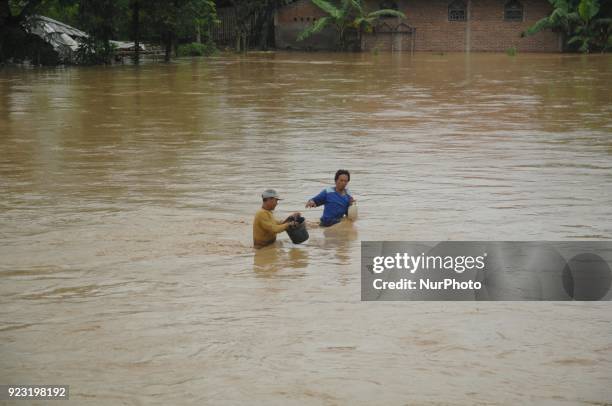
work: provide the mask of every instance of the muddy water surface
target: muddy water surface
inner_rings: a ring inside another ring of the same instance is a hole
[[[608,303],[360,303],[359,266],[361,240],[595,240],[612,238],[612,56],[465,54],[368,55],[276,53],[219,57],[140,66],[0,71],[0,384],[41,383],[69,384],[71,398],[81,404],[401,404],[595,404],[612,402],[612,310]],[[255,252],[251,247],[251,223],[262,189],[273,187],[286,197],[276,209],[279,219],[298,209],[307,217],[311,239],[297,247],[283,233],[275,246]],[[350,188],[359,202],[360,220],[324,230],[315,226],[321,209],[303,210],[305,201],[330,184],[336,168],[351,169]]]

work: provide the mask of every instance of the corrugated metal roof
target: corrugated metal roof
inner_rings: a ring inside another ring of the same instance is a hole
[[[79,47],[82,40],[89,37],[87,33],[59,21],[43,16],[37,15],[33,15],[25,22],[25,27],[30,33],[38,36],[46,42],[50,44],[59,55],[61,60],[67,62],[72,61],[73,54]],[[132,42],[110,41],[114,46],[120,50],[133,50],[136,45]],[[146,46],[140,44],[139,48],[144,51]]]
[[[57,33],[64,34],[74,37],[87,38],[88,34],[78,29],[48,17],[37,15],[32,15],[27,22],[28,27],[32,30],[36,30],[42,33],[47,34]]]
[[[88,34],[82,31],[63,23],[45,16],[33,15],[28,18],[24,25],[28,32],[38,36],[46,42],[50,44],[59,55],[61,60],[69,62],[72,58],[72,53],[78,49],[81,40],[88,37]]]

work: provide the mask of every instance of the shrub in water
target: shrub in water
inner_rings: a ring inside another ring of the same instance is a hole
[[[192,43],[179,45],[178,50],[178,56],[205,56],[213,54],[216,50],[214,43],[202,43],[194,42]]]

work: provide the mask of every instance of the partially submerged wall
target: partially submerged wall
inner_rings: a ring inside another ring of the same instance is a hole
[[[561,52],[558,32],[547,31],[528,37],[521,37],[521,33],[540,19],[551,13],[551,7],[547,0],[524,0],[520,2],[522,9],[522,17],[520,21],[509,21],[504,18],[504,10],[507,0],[465,0],[466,16],[465,21],[449,21],[449,7],[453,1],[439,0],[402,0],[396,2],[398,10],[404,12],[407,17],[406,24],[415,29],[414,46],[415,51],[504,51],[512,47],[524,52]],[[280,10],[275,17],[276,48],[310,49],[319,50],[335,48],[337,35],[333,29],[327,29],[302,42],[296,41],[297,36],[308,26],[326,14],[308,0],[300,0],[289,5]],[[407,34],[374,34],[365,34],[362,43],[364,50],[378,49],[382,50],[411,51],[413,38]],[[368,1],[367,5],[372,10],[377,9],[378,2]]]

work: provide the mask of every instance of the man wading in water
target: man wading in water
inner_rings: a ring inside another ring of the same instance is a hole
[[[267,189],[262,194],[263,201],[261,209],[256,214],[253,223],[253,239],[255,248],[261,248],[276,242],[276,234],[286,231],[290,227],[298,225],[293,219],[300,216],[299,212],[294,213],[282,222],[275,219],[272,212],[277,205],[280,198],[276,191],[272,189]]]
[[[336,173],[334,178],[335,182],[335,187],[329,187],[324,189],[317,195],[311,199],[306,204],[306,208],[310,208],[324,205],[323,215],[320,219],[320,225],[324,227],[330,226],[340,222],[343,216],[348,214],[348,207],[355,202],[349,191],[346,187],[350,180],[350,175],[349,171],[340,169]]]

